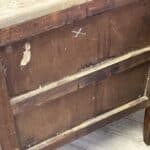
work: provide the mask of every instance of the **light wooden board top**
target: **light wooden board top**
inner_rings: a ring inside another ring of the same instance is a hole
[[[89,0],[0,0],[0,13],[1,11],[0,18],[0,29],[13,25],[21,23],[27,21],[55,12],[67,9],[68,8],[88,2]]]

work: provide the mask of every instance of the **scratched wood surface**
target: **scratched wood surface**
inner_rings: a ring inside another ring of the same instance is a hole
[[[103,0],[91,0],[87,2],[89,3],[84,3],[87,0],[78,1],[80,0],[72,0],[68,1],[64,0],[63,1],[57,0],[56,2],[54,1],[49,1],[45,0],[42,4],[37,7],[36,7],[39,3],[40,2],[34,3],[37,1],[31,1],[29,5],[25,5],[28,1],[23,2],[18,0],[17,2],[12,0],[8,1],[2,1],[1,10],[5,15],[1,15],[0,28],[0,34],[2,35],[0,38],[0,46],[4,46],[5,44],[9,44],[25,38],[45,32],[71,23],[77,21],[81,20],[90,16],[91,16],[113,10],[117,8],[118,8],[129,5],[136,5],[140,2],[140,5],[145,7],[149,7],[149,1],[147,0],[141,1],[143,0],[107,0],[109,1]],[[48,15],[47,15],[40,17],[45,11],[49,12]],[[54,9],[56,12],[53,13],[49,13]],[[38,11],[33,11],[32,7],[33,7]],[[10,2],[10,4],[14,1],[14,5],[9,5]],[[5,4],[6,2],[7,9],[5,9]],[[65,10],[58,9],[61,8]],[[30,19],[33,17],[35,19]],[[40,8],[42,9],[40,12]],[[6,14],[5,12],[4,10],[6,10]],[[28,28],[28,30],[25,29]],[[29,9],[26,8],[31,8]],[[67,9],[64,8],[69,8]],[[43,9],[45,10],[44,12]],[[58,11],[55,10],[60,10]]]
[[[150,44],[149,11],[149,7],[140,1],[139,3],[134,4],[118,8],[78,22],[45,32],[27,39],[0,48],[0,53],[7,68],[6,73],[6,79],[8,88],[8,92],[11,98],[21,95],[36,89],[41,88],[46,85],[72,75],[81,71],[86,68],[94,65],[110,58],[117,57],[147,46]],[[20,144],[23,149],[28,148],[48,138],[54,137],[58,134],[63,132],[85,121],[111,109],[129,102],[143,95],[144,91],[146,77],[149,63],[142,64],[137,66],[138,62],[134,63],[134,59],[132,63],[136,64],[135,68],[129,69],[127,65],[120,68],[112,68],[112,70],[127,70],[116,75],[110,76],[110,72],[108,72],[107,79],[97,82],[93,82],[89,85],[86,83],[93,79],[83,80],[83,84],[88,85],[82,89],[76,91],[63,96],[44,104],[38,104],[30,110],[22,113],[14,114],[15,121]],[[40,101],[46,101],[44,96],[42,96]],[[70,88],[65,86],[64,90],[68,90]],[[140,57],[140,61],[146,57]]]
[[[94,132],[76,141],[64,146],[64,147],[57,149],[58,150],[124,150],[128,149],[133,150],[149,150],[150,148],[149,146],[145,145],[145,143],[143,141],[143,124],[144,114],[144,110],[138,112],[124,118],[120,120],[110,124],[105,127]]]
[[[0,29],[0,61],[3,62],[4,72],[4,79],[5,77],[9,97],[18,138],[21,149],[37,149],[41,146],[49,147],[45,141],[50,140],[50,149],[58,146],[81,135],[89,133],[94,128],[98,128],[98,123],[85,128],[80,132],[76,132],[68,136],[60,136],[75,127],[77,128],[86,121],[94,118],[108,111],[116,108],[120,109],[120,106],[126,104],[129,108],[121,113],[106,119],[100,124],[104,124],[137,109],[149,106],[147,101],[142,101],[137,105],[130,106],[129,102],[138,102],[139,97],[143,97],[147,80],[149,64],[150,49],[146,47],[146,52],[141,48],[149,46],[150,42],[150,18],[150,0],[145,0],[93,0],[89,5],[80,5],[80,7],[74,7],[27,22]],[[48,84],[51,87],[56,86],[56,89],[51,88],[46,90],[51,94],[47,96],[45,92],[37,93],[33,96],[27,97],[14,103],[14,99],[25,94],[30,95],[31,92],[37,89],[43,90]],[[108,68],[99,74],[86,75],[85,72],[94,69],[96,65],[108,64]],[[75,82],[71,82],[70,86],[59,86],[65,82],[59,82],[68,77],[72,78],[76,75],[84,74],[82,78],[78,78]],[[111,65],[113,58],[121,60],[117,65]],[[9,1],[14,3],[14,8],[22,5],[16,1]],[[70,8],[72,2],[80,2],[70,0],[68,4]],[[132,55],[132,59],[127,58],[128,55]],[[54,98],[52,94],[60,96]],[[136,50],[140,51],[138,57]],[[15,108],[19,108],[16,114]],[[125,63],[121,58],[125,58]],[[1,102],[5,101],[1,97]],[[6,7],[7,4],[0,7]],[[71,85],[72,91],[69,91]],[[19,107],[14,107],[18,104]],[[25,109],[31,106],[30,109]],[[46,0],[42,3],[45,4]],[[59,0],[56,2],[62,2]]]
[[[11,96],[15,96],[37,88],[51,82],[59,80],[67,76],[78,72],[85,68],[98,63],[109,58],[117,57],[131,51],[148,46],[150,42],[149,14],[149,10],[147,6],[139,4],[117,9],[113,11],[102,14],[103,15],[94,16],[85,20],[76,23],[51,31],[44,33],[26,40],[19,42],[7,47],[0,48],[2,52],[4,60],[6,58],[7,72],[7,79],[9,92]],[[31,48],[31,58],[27,65],[22,67],[21,63],[25,49],[25,44],[29,41]],[[129,19],[129,22],[125,21]]]
[[[148,64],[147,65],[139,67],[110,78],[101,82],[95,83],[85,88],[73,93],[67,95],[63,97],[50,102],[33,109],[24,113],[18,114],[15,117],[17,130],[20,138],[20,142],[22,147],[26,148],[47,138],[56,136],[56,135],[65,131],[80,124],[85,121],[111,109],[117,107],[126,103],[143,95],[144,91],[143,90],[145,86],[144,82],[146,77]],[[54,116],[57,114],[57,117]]]

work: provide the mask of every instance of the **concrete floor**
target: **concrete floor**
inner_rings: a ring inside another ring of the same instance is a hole
[[[150,150],[150,147],[146,145],[145,144],[143,141],[143,128],[144,110],[137,112],[120,120],[112,123],[108,125],[103,128],[99,129],[92,133],[73,142],[58,149],[56,150]]]

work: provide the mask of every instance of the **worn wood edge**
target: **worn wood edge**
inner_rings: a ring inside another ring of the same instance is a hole
[[[143,137],[145,144],[150,145],[150,106],[148,109],[147,107],[145,111],[144,122],[144,126],[143,133]]]
[[[34,107],[38,107],[42,105],[43,104],[66,95],[67,94],[74,92],[81,88],[83,88],[87,86],[96,81],[98,81],[103,80],[110,76],[124,71],[137,66],[146,62],[150,60],[149,51],[150,53],[150,47],[147,47],[142,49],[134,51],[119,57],[111,59],[85,69],[82,71],[72,75],[66,77],[60,80],[49,84],[29,92],[25,93],[25,94],[14,97],[11,98],[10,102],[12,106],[13,110],[13,113],[16,114],[29,110]],[[133,60],[131,60],[144,55],[145,56],[146,56],[144,59],[138,58],[138,61],[134,62]],[[129,63],[130,58],[131,62]],[[120,67],[123,66],[122,68]]]
[[[147,108],[146,108],[145,112],[144,121],[143,136],[143,137],[145,144],[150,145],[150,107],[149,107]],[[149,99],[150,101],[150,66],[148,72],[147,76],[147,80],[145,88],[144,96],[147,96]]]
[[[1,60],[0,61],[0,149],[10,150],[14,149],[15,150],[19,150],[20,144],[19,146],[19,142],[17,138],[17,134],[16,131],[14,118],[10,103],[10,98],[8,94],[8,91],[6,82],[5,73],[4,69],[5,69]]]
[[[103,3],[99,6],[100,5],[96,5],[92,8],[93,2],[95,5],[95,3],[100,0],[93,0],[90,2],[89,0],[87,4],[84,4],[77,6],[58,12],[37,18],[33,20],[27,21],[26,22],[15,25],[10,26],[2,29],[0,29],[0,47],[11,44],[20,40],[24,40],[25,39],[30,38],[37,35],[47,31],[55,29],[74,22],[77,21],[84,19],[93,15],[96,15],[101,14],[107,11],[111,11],[118,8],[129,5],[137,3],[141,1],[142,0],[132,0],[124,2],[116,1],[111,0],[106,3],[106,0],[100,2]],[[68,15],[72,10],[73,12],[71,15],[72,16]],[[74,11],[79,13],[77,15],[74,13]],[[99,9],[97,8],[100,7]]]
[[[150,66],[149,68],[147,78],[145,90],[144,92],[144,96],[146,96],[150,97]]]
[[[78,5],[84,4],[92,0],[57,0],[51,1],[52,0],[38,4],[32,5],[29,7],[19,8],[15,9],[13,13],[9,14],[11,13],[7,11],[7,15],[6,12],[1,14],[0,19],[0,29],[4,28],[17,24],[22,23],[28,21],[32,19],[38,18],[55,12],[64,10],[72,7]]]
[[[144,96],[143,97],[136,99],[128,103],[114,109],[96,117],[88,120],[84,122],[78,126],[75,127],[60,134],[55,137],[48,139],[28,149],[29,150],[45,150],[57,148],[57,147],[62,145],[69,141],[71,141],[83,135],[85,135],[90,132],[110,122],[111,122],[112,118],[114,119],[115,117],[115,120],[122,117],[123,116],[136,110],[139,109],[143,108],[148,107],[150,106],[150,102],[148,97]]]

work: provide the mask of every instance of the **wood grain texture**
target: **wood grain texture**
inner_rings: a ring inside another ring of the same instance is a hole
[[[147,145],[150,145],[150,108],[147,108],[145,112],[144,125],[144,140]],[[146,88],[145,90],[145,94],[149,99],[150,101],[150,67],[148,73]]]
[[[39,149],[40,150],[44,149],[46,150],[53,149],[57,147],[58,147],[58,143],[61,144],[65,141],[70,140],[75,138],[73,137],[78,137],[81,135],[87,134],[87,128],[88,130],[88,131],[92,131],[94,128],[94,130],[99,126],[101,125],[102,126],[109,122],[111,119],[115,120],[115,116],[117,120],[120,116],[121,116],[125,114],[126,112],[130,113],[130,112],[134,111],[134,109],[138,108],[142,108],[142,105],[147,107],[150,103],[149,104],[148,99],[147,97],[143,97],[135,100],[131,102],[114,109],[113,110],[96,117],[90,120],[88,120],[84,122],[80,125],[69,130],[53,138],[47,140],[38,144],[37,145],[27,149],[30,150],[35,150]]]
[[[147,108],[145,112],[144,125],[144,140],[147,145],[150,145],[150,108]]]
[[[4,73],[3,66],[0,61],[0,148],[4,149],[5,150],[10,150],[14,149],[15,150],[19,150],[18,142],[16,134],[15,125],[13,117],[12,112],[10,105],[10,103],[7,91],[6,83]]]
[[[9,91],[10,96],[13,97],[30,91],[39,88],[39,87],[58,80],[78,72],[85,68],[95,64],[99,63],[104,60],[122,55],[129,52],[148,46],[150,41],[150,32],[148,14],[147,14],[149,9],[146,9],[147,5],[134,5],[118,9],[111,12],[104,13],[103,15],[95,16],[71,25],[66,26],[55,30],[44,33],[28,40],[23,41],[12,45],[1,48],[2,55],[6,59],[5,61],[7,68],[7,83]],[[21,68],[20,63],[22,59],[24,51],[24,46],[27,41],[31,44],[31,60],[29,64],[23,68]],[[75,35],[76,35],[73,31],[77,32],[82,29],[81,33],[76,39]],[[129,22],[125,21],[129,19]]]
[[[147,74],[150,63],[150,50],[146,48],[150,43],[150,10],[150,0],[94,0],[84,5],[74,7],[27,22],[6,28],[0,29],[0,59],[5,64],[0,67],[5,71],[0,76],[0,82],[3,82],[0,86],[0,109],[0,116],[2,123],[7,125],[0,127],[0,144],[7,142],[5,150],[9,150],[11,143],[15,147],[16,143],[15,136],[16,132],[21,149],[48,149],[55,148],[68,141],[76,138],[81,135],[84,135],[107,123],[138,109],[150,107],[149,94],[149,80],[147,80]],[[149,129],[149,121],[146,112],[145,123],[145,131]],[[94,122],[88,126],[84,126],[89,120]],[[15,125],[8,122],[15,119]],[[15,132],[6,131],[6,127]],[[69,133],[65,138],[62,133]],[[116,111],[116,114],[106,115]],[[122,107],[126,109],[119,111]]]
[[[150,98],[150,67],[148,70],[147,76],[147,80],[146,84],[145,93],[144,95]]]
[[[17,129],[20,141],[22,143],[22,147],[29,147],[36,144],[45,139],[56,136],[56,135],[76,126],[83,122],[96,116],[107,111],[129,102],[135,99],[144,94],[145,80],[145,75],[147,71],[148,64],[143,65],[145,66],[138,67],[122,73],[111,77],[101,82],[91,84],[92,85],[79,90],[71,94],[65,96],[61,98],[57,99],[39,107],[34,108],[31,110],[23,113],[17,114],[15,118],[16,122]],[[57,113],[57,118],[56,116]]]
[[[108,10],[111,10],[116,8],[119,7],[131,4],[135,4],[140,1],[143,6],[146,1],[147,0],[144,0],[144,2],[140,0],[114,0],[116,1],[112,0],[107,1],[103,0],[99,1],[100,0],[92,0],[89,5],[87,4],[86,4],[68,9],[63,11],[57,12],[53,14],[48,15],[43,17],[20,24],[12,26],[10,26],[6,28],[2,28],[0,31],[0,35],[2,35],[0,38],[0,46],[3,46],[10,43],[36,35],[43,32],[48,31],[52,29],[57,28],[61,26],[65,25],[73,21],[80,20],[89,16],[104,12]],[[74,12],[78,12],[79,13],[74,13]],[[146,5],[145,5],[146,7],[148,6]],[[28,28],[28,30],[25,29]]]
[[[13,109],[14,114],[20,113],[31,110],[35,107],[37,107],[56,99],[71,93],[74,92],[78,91],[80,89],[90,85],[94,82],[98,82],[107,78],[115,74],[118,74],[142,64],[150,61],[150,49],[149,47],[144,49],[135,51],[119,57],[117,58],[111,59],[104,62],[91,67],[87,68],[81,72],[78,73],[71,76],[69,76],[63,79],[39,88],[37,89],[24,94],[17,97],[12,97],[11,102]]]

